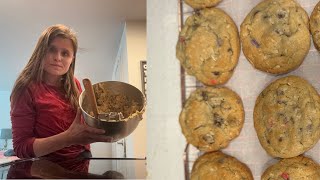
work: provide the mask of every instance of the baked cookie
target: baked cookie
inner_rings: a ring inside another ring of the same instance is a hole
[[[183,28],[180,33],[176,48],[176,54],[181,64],[189,75],[193,75],[204,84],[211,85],[224,84],[229,80],[233,73],[234,69],[237,64],[240,52],[240,45],[237,27],[231,18],[222,10],[215,8],[208,9],[204,9],[193,15],[188,17]]]
[[[208,7],[212,7],[216,5],[223,0],[184,0],[186,4],[187,4],[193,8],[195,9],[199,9]]]
[[[192,169],[191,176],[191,180],[246,180],[253,180],[253,177],[251,171],[246,165],[235,158],[231,156],[225,154],[219,151],[215,151],[217,152],[213,152],[207,153],[199,157],[195,162]]]
[[[307,180],[319,180],[320,178],[320,168],[318,164],[316,162],[309,158],[302,156],[298,156],[293,158],[283,159],[281,160],[277,163],[273,165],[266,169],[261,178],[263,180],[271,180],[275,179],[288,180],[295,180],[293,179],[302,180],[300,179]]]
[[[317,50],[320,51],[320,3],[319,1],[313,10],[312,13],[310,17],[310,28],[314,44]]]
[[[227,147],[230,141],[239,135],[244,123],[244,110],[241,98],[233,91],[225,87],[207,87],[205,88],[200,88],[193,91],[187,100],[180,114],[179,121],[181,126],[182,132],[186,138],[187,142],[198,148],[199,150],[208,152],[211,151],[215,151]]]
[[[312,85],[302,78],[295,76],[287,76],[274,81],[263,90],[258,97],[255,104],[253,117],[254,119],[254,126],[260,142],[263,148],[271,155],[275,157],[288,158],[299,155],[310,149],[318,142],[320,135],[320,98],[317,92]]]
[[[306,12],[298,3],[293,0],[264,0],[251,10],[251,12],[246,17],[240,27],[240,37],[242,44],[244,54],[249,62],[257,69],[266,72],[274,74],[282,74],[287,73],[299,67],[307,54],[310,48],[309,18]]]

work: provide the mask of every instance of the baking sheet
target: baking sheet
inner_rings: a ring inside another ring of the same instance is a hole
[[[297,75],[306,79],[320,92],[320,54],[316,50],[312,42],[309,52],[301,66],[297,69],[287,74],[279,76],[272,75],[255,69],[253,67],[246,59],[241,50],[241,52],[238,64],[232,77],[225,86],[230,88],[239,94],[243,101],[245,112],[245,122],[242,130],[239,136],[231,142],[229,146],[221,151],[235,157],[247,165],[251,170],[255,179],[260,179],[261,175],[267,167],[276,162],[277,160],[267,154],[260,144],[253,126],[253,110],[256,98],[267,85],[278,78],[290,75]],[[217,7],[222,9],[230,15],[235,22],[240,33],[240,26],[246,15],[261,1],[259,0],[223,0]],[[202,152],[199,151],[190,144],[187,155],[188,159],[186,173],[186,179],[188,179],[194,162]],[[199,86],[194,77],[183,74],[181,75],[185,77],[185,85],[182,87],[186,97],[187,98],[194,89]],[[314,7],[319,1],[314,0],[296,0],[306,11],[310,17],[312,11]],[[318,142],[313,148],[304,154],[319,163],[320,163],[320,143]],[[183,23],[187,17],[191,15],[193,9],[181,1],[178,0],[178,4],[182,4],[182,12],[178,16],[183,18]]]

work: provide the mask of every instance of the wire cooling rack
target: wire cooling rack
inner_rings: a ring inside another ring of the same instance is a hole
[[[181,93],[181,98],[182,106],[184,106],[186,100],[190,93],[196,89],[203,86],[200,82],[195,79],[196,78],[187,74],[182,66],[180,67]],[[184,152],[184,164],[185,176],[185,180],[189,180],[190,178],[190,172],[191,172],[194,161],[200,156],[201,152],[187,143]],[[178,0],[178,5],[179,11],[178,9],[179,21],[179,30],[180,32],[182,28],[185,21],[187,17],[191,15],[195,12],[192,8],[185,4],[183,0]]]

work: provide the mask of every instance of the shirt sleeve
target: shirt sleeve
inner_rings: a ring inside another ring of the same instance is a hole
[[[12,126],[13,142],[13,147],[16,154],[19,158],[30,158],[35,156],[33,148],[33,144],[35,140],[34,129],[35,124],[36,112],[34,105],[34,100],[33,102],[32,93],[28,87],[19,97],[19,99],[14,102],[11,102],[11,109],[10,113]]]

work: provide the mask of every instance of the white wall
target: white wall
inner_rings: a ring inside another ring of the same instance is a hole
[[[66,0],[61,3],[49,0],[44,1],[42,0],[0,0],[0,55],[0,60],[1,64],[0,69],[0,77],[7,77],[0,79],[0,90],[11,90],[12,85],[18,74],[25,65],[30,57],[38,38],[43,30],[48,26],[59,23],[65,24],[73,28],[78,34],[79,45],[82,50],[79,51],[77,59],[76,74],[79,78],[88,77],[94,82],[105,80],[110,80],[114,61],[119,43],[124,23],[124,19],[119,16],[112,16],[112,13],[115,13],[108,1],[94,0]]]
[[[141,90],[142,88],[141,84],[141,80],[140,61],[142,60],[146,60],[146,53],[147,49],[146,44],[146,21],[138,21],[134,22],[132,21],[128,21],[126,27],[127,25],[127,43],[128,61],[129,83],[134,86]],[[139,124],[138,128],[133,132],[134,140],[134,151],[136,157],[145,157],[146,151],[146,119],[143,119]]]
[[[147,49],[146,38],[146,21],[128,21],[126,24],[127,48],[128,60],[129,84],[134,86],[141,90],[142,88],[141,82],[140,61],[146,60]],[[133,140],[134,153],[134,157],[142,158],[146,157],[146,117],[144,114],[144,118],[140,122],[137,128],[130,136]],[[136,168],[136,174],[140,174],[138,176],[143,177],[141,174],[146,174],[145,166],[140,168]],[[136,163],[137,166],[142,164]]]
[[[117,81],[128,83],[128,72],[128,62],[127,47],[126,24],[125,22],[123,32],[121,38],[120,43],[117,54],[113,70],[112,76],[112,80]]]
[[[175,53],[175,47],[178,36],[178,1],[170,0],[166,0],[158,1],[148,1],[147,8],[147,35],[148,53],[147,57],[148,61],[148,97],[147,102],[148,106],[147,111],[147,165],[148,179],[157,179],[161,180],[166,179],[184,179],[183,158],[183,154],[185,143],[185,139],[182,135],[178,120],[181,108],[180,79],[180,67],[179,62],[176,58]]]

